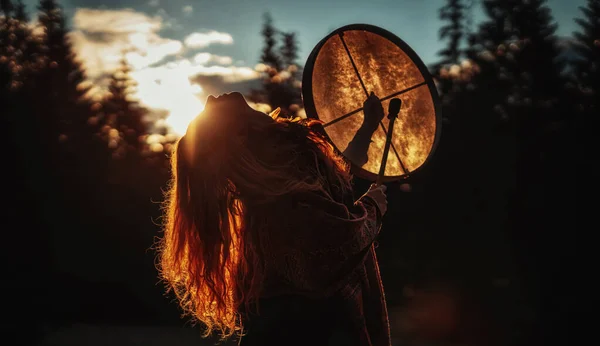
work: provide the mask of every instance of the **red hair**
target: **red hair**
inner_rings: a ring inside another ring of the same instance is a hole
[[[257,235],[268,219],[269,207],[284,195],[306,191],[319,191],[329,196],[344,194],[351,189],[349,167],[328,141],[314,128],[322,123],[316,120],[279,118],[276,111],[271,117],[256,112],[244,117],[239,114],[200,114],[189,127],[186,134],[177,142],[172,157],[172,178],[164,204],[164,233],[158,248],[158,265],[161,278],[175,294],[185,314],[206,325],[205,337],[218,330],[224,339],[241,330],[240,306],[258,301],[265,274],[263,250]]]

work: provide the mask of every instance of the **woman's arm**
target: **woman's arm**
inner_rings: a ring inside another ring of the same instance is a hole
[[[380,99],[372,92],[363,105],[363,121],[353,138],[348,144],[346,148],[343,152],[344,156],[357,166],[361,167],[369,161],[368,152],[370,144],[371,144],[373,135],[379,126],[381,121],[384,117],[384,112]]]

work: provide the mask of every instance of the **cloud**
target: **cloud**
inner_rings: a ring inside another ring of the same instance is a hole
[[[216,90],[238,90],[232,89],[234,85],[241,85],[252,84],[258,81],[259,73],[248,67],[222,66],[206,66],[187,59],[179,60],[133,72],[133,76],[138,83],[138,96],[146,106],[154,109],[170,111],[166,122],[175,133],[182,134],[191,120],[202,111],[204,99]],[[212,86],[213,81],[217,86]]]
[[[182,53],[183,45],[181,41],[161,37],[158,33],[162,27],[162,19],[158,17],[151,17],[147,15],[130,9],[116,10],[103,10],[80,8],[75,12],[73,20],[74,28],[70,37],[73,45],[84,65],[90,78],[95,79],[114,71],[124,54],[134,69],[140,69],[159,62],[168,57]]]
[[[233,90],[250,90],[248,86],[256,84],[259,79],[259,73],[250,67],[234,65],[232,57],[216,55],[208,52],[201,52],[192,57],[185,57],[186,47],[182,41],[161,36],[161,30],[165,28],[166,22],[162,16],[152,16],[129,9],[106,10],[78,8],[73,19],[74,29],[70,37],[75,51],[85,67],[89,78],[94,87],[93,91],[100,95],[100,90],[105,92],[109,77],[119,65],[119,62],[124,56],[132,68],[131,76],[137,84],[135,97],[155,114],[168,114],[166,122],[175,133],[181,134],[191,119],[202,111],[204,99],[211,93],[220,93]],[[214,43],[233,44],[233,38],[227,33],[211,31],[204,33],[194,33],[186,38],[187,46],[191,48],[204,47]]]
[[[220,65],[230,65],[233,63],[233,59],[231,57],[227,56],[222,56],[211,54],[206,52],[203,52],[196,54],[193,59],[195,63],[204,65],[212,62],[213,63]]]
[[[157,17],[150,18],[146,14],[129,9],[113,10],[103,10],[83,8],[77,8],[73,19],[74,27],[79,30],[84,30],[92,32],[102,32],[115,34],[135,32],[142,33],[147,33],[154,32],[160,29],[161,25],[161,18]]]
[[[187,5],[182,8],[182,12],[187,15],[188,15],[192,14],[194,10],[192,6],[191,5]]]
[[[223,75],[212,74],[199,74],[190,78],[191,82],[203,86],[201,95],[205,97],[209,95],[218,95],[229,92],[236,91],[246,95],[254,89],[260,89],[262,85],[262,81],[259,79],[250,79],[234,81],[227,81]]]
[[[155,7],[159,6],[159,0],[149,0],[148,3],[149,6]]]
[[[212,44],[233,44],[233,39],[231,35],[227,33],[218,32],[213,30],[205,33],[193,33],[186,37],[184,41],[186,46],[190,48],[204,48]]]

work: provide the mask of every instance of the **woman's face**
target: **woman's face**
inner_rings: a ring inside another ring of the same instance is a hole
[[[250,107],[241,93],[237,92],[232,92],[230,93],[222,94],[216,97],[212,95],[208,96],[204,112],[208,115],[218,116],[231,115],[237,119],[235,120],[255,120],[253,119],[244,119],[244,117],[258,117],[263,118],[268,116],[267,114],[257,111]]]
[[[208,96],[205,107],[201,114],[194,119],[189,125],[185,136],[198,146],[215,148],[222,147],[226,144],[238,140],[245,140],[239,137],[245,137],[250,129],[275,122],[269,115],[255,110],[249,106],[242,94],[238,92],[233,92],[216,96]]]

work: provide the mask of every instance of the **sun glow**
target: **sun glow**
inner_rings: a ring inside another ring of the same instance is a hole
[[[202,88],[197,84],[191,84],[189,77],[189,71],[183,66],[177,64],[171,68],[165,67],[149,68],[133,72],[132,76],[138,84],[138,87],[136,95],[145,106],[154,109],[160,109],[168,111],[168,116],[165,122],[172,132],[178,135],[183,135],[190,121],[204,109],[204,105],[199,97],[202,92]]]
[[[243,82],[259,78],[259,73],[250,67],[234,65],[232,57],[213,54],[208,51],[214,45],[231,45],[234,41],[231,35],[224,32],[210,31],[191,33],[178,39],[164,37],[161,30],[168,26],[168,21],[160,16],[153,16],[129,9],[117,10],[78,8],[74,16],[74,30],[69,34],[74,49],[85,67],[91,88],[90,95],[94,100],[100,101],[107,91],[110,76],[118,67],[124,57],[131,68],[130,77],[136,82],[135,91],[132,97],[160,119],[154,119],[157,128],[166,126],[171,134],[180,136],[184,134],[190,121],[205,109],[203,102],[208,95],[198,80],[197,76],[212,76],[222,84]]]

